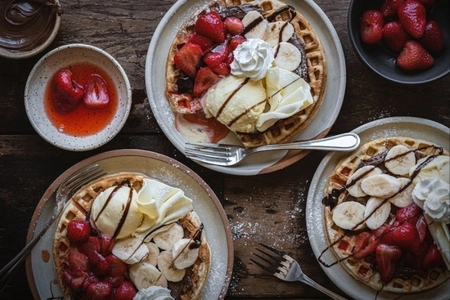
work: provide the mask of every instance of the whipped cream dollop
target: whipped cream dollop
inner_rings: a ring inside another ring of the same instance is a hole
[[[250,38],[241,44],[237,46],[233,53],[234,55],[234,59],[230,66],[231,68],[231,74],[238,76],[247,77],[253,80],[259,80],[264,78],[274,59],[274,53],[272,48],[269,43],[257,38],[255,39]]]
[[[133,300],[171,300],[175,299],[170,295],[170,290],[166,288],[158,286],[151,286],[147,288],[139,290],[134,297]]]
[[[446,224],[450,223],[450,194],[449,183],[446,182],[438,178],[431,177],[419,181],[413,190],[412,195],[414,202],[423,209],[426,214],[431,217],[434,221],[441,222]]]

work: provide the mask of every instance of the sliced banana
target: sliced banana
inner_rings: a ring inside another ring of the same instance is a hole
[[[287,41],[293,36],[294,32],[294,28],[292,24],[286,21],[275,21],[277,22],[273,22],[269,23],[269,29],[265,38],[265,41],[271,45],[271,47],[274,47],[278,45],[278,43]]]
[[[372,165],[368,165],[360,168],[355,171],[348,179],[346,183],[349,187],[347,189],[350,195],[354,197],[363,197],[367,195],[361,188],[361,182],[363,178],[383,173],[382,172],[382,170]]]
[[[364,216],[367,227],[371,229],[376,229],[385,223],[389,216],[391,209],[391,204],[389,201],[385,201],[385,199],[375,197],[371,197],[367,202],[365,208]]]
[[[388,198],[394,195],[399,191],[401,186],[399,181],[394,177],[390,175],[386,174],[380,174],[364,178],[361,182],[361,187],[362,191],[371,196],[381,198]]]
[[[392,173],[396,175],[408,175],[410,170],[416,163],[415,153],[408,148],[402,145],[396,145],[389,150],[385,158],[385,167]]]
[[[352,230],[361,229],[365,227],[364,219],[365,207],[364,205],[358,202],[354,201],[346,201],[348,202],[343,202],[337,205],[333,210],[332,215],[332,219],[336,225],[343,229],[348,230]],[[359,226],[356,228],[354,227]]]
[[[186,273],[186,269],[178,269],[173,262],[173,255],[171,250],[165,250],[167,251],[162,251],[158,257],[158,267],[161,272],[166,278],[168,281],[177,282],[181,281],[185,275]]]
[[[146,257],[145,262],[147,262],[155,266],[157,265],[157,262],[160,251],[158,247],[155,243],[151,242],[144,243],[147,247],[149,251],[147,258]]]
[[[274,49],[274,64],[279,67],[291,71],[297,69],[302,59],[301,54],[299,49],[292,44],[287,42],[280,42]]]
[[[151,286],[159,286],[167,288],[167,280],[157,268],[151,264],[147,262],[141,262],[136,264],[132,265],[129,271],[130,278],[133,283],[136,287],[139,290],[147,288]]]
[[[195,242],[191,239],[183,238],[175,243],[172,252],[173,257],[173,262],[176,268],[180,269],[184,269],[189,267],[194,264],[198,257],[199,251],[199,247],[197,247]]]
[[[411,181],[410,179],[404,177],[400,177],[396,179],[400,182],[401,188],[399,189],[403,189],[406,185],[407,186],[406,188],[389,199],[390,202],[395,206],[400,208],[405,207],[412,203],[413,202],[412,193],[414,186]]]
[[[116,240],[115,244],[111,252],[116,256],[122,261],[128,264],[134,264],[145,260],[149,253],[148,247],[139,239],[135,237],[130,237],[122,239]]]
[[[252,38],[258,38],[264,40],[270,29],[269,28],[269,24],[267,20],[259,13],[256,11],[252,10],[247,13],[242,20],[244,27],[251,25],[253,21],[258,22],[257,25],[252,28],[246,33],[244,35],[247,39]],[[261,21],[256,21],[258,20],[263,20]]]
[[[173,223],[164,227],[167,230],[161,231],[153,237],[153,241],[160,249],[165,250],[172,250],[174,243],[183,238],[184,234],[184,231],[182,227],[177,223]]]

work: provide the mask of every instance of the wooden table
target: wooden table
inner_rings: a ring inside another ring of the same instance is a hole
[[[4,265],[24,246],[30,219],[41,196],[52,182],[70,166],[90,156],[113,149],[134,148],[159,152],[178,160],[194,170],[209,184],[223,204],[229,219],[234,242],[235,260],[233,275],[226,299],[324,298],[323,294],[301,283],[286,283],[266,274],[249,261],[250,254],[258,241],[273,245],[290,253],[301,262],[304,272],[317,282],[342,295],[347,296],[329,280],[314,257],[307,235],[305,213],[307,192],[314,173],[325,153],[313,152],[300,161],[282,170],[264,175],[241,177],[217,173],[190,161],[171,144],[159,127],[149,106],[146,96],[144,75],[147,50],[154,31],[163,16],[176,0],[155,0],[125,1],[121,0],[99,1],[83,0],[73,1],[61,0],[64,11],[60,31],[50,48],[38,56],[23,60],[0,59],[0,266]],[[26,116],[23,99],[24,89],[28,74],[40,57],[53,48],[70,43],[87,43],[104,49],[117,59],[128,74],[133,90],[133,102],[130,116],[120,134],[110,142],[98,149],[85,152],[71,152],[59,149],[44,141],[31,126]],[[350,44],[346,24],[348,0],[333,1],[315,0],[336,28],[344,50],[348,75],[344,102],[339,116],[329,134],[336,134],[348,131],[373,120],[394,116],[414,116],[436,121],[450,127],[450,75],[435,82],[419,86],[402,86],[391,83],[379,77],[362,64],[355,54]],[[25,273],[25,267],[21,267],[0,296],[3,299],[32,299]]]

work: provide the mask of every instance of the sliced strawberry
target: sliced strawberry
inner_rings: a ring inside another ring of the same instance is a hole
[[[391,51],[396,52],[400,52],[408,39],[408,36],[401,25],[400,22],[396,21],[389,21],[391,22],[386,23],[383,28],[383,38],[387,46]]]
[[[198,18],[195,24],[195,33],[199,34],[209,38],[218,43],[221,43],[225,41],[225,27],[221,18],[219,14],[215,11],[211,11],[206,13]]]
[[[405,0],[400,6],[398,10],[398,14],[399,20],[403,27],[405,31],[415,38],[420,38],[424,34],[426,23],[426,10],[424,6],[419,2],[415,0]]]
[[[353,250],[353,257],[358,258],[362,258],[367,256],[372,253],[374,253],[377,247],[379,242],[375,235],[370,234],[372,233],[366,232],[361,232],[356,236],[354,249]]]
[[[386,283],[390,281],[393,277],[395,273],[396,268],[396,264],[402,255],[402,251],[397,247],[383,244],[379,244],[376,249],[376,261],[380,275],[381,280]]]
[[[120,276],[124,274],[126,272],[127,268],[127,264],[121,261],[119,258],[112,254],[110,254],[104,258],[107,260],[110,265],[110,275],[113,276]]]
[[[421,244],[425,239],[427,234],[428,228],[428,226],[424,215],[422,214],[421,214],[418,219],[415,225],[419,235],[419,240]]]
[[[135,296],[137,292],[135,287],[134,286],[134,285],[127,281],[125,281],[116,289],[115,294],[115,300],[131,300]]]
[[[205,92],[212,86],[221,79],[220,78],[220,77],[216,74],[208,67],[204,67],[199,70],[195,79],[193,92],[196,97],[200,96]]]
[[[108,282],[115,288],[119,287],[125,280],[125,277],[122,275],[118,275],[120,276],[109,276],[104,279]]]
[[[88,255],[89,251],[101,252],[100,251],[100,241],[97,236],[90,236],[86,242],[84,242],[78,246],[78,250],[82,253],[86,255]]]
[[[231,34],[232,35],[237,35],[243,32],[244,30],[244,25],[240,19],[236,17],[228,17],[224,19],[224,24],[227,30],[227,32]]]
[[[230,48],[226,43],[218,45],[213,49],[212,48],[211,52],[207,53],[204,58],[204,62],[210,67],[218,65],[222,62],[225,61],[228,56],[230,52]]]
[[[384,0],[380,8],[380,11],[385,18],[393,17],[397,15],[397,11],[400,6],[403,2],[405,0]]]
[[[409,222],[405,222],[392,231],[392,238],[395,244],[402,250],[410,252],[417,255],[420,251],[419,234],[415,225]]]
[[[74,243],[79,243],[84,242],[88,240],[90,236],[92,228],[89,222],[85,220],[79,219],[73,219],[68,223],[67,228],[67,236],[70,241]]]
[[[222,76],[226,76],[230,75],[231,69],[230,70],[230,65],[225,62],[221,62],[220,64],[210,67],[211,70],[216,74]]]
[[[396,213],[396,219],[400,224],[404,222],[408,222],[415,223],[419,217],[423,212],[421,208],[416,204],[414,202],[409,205],[405,207],[398,209]]]
[[[442,31],[440,27],[434,20],[431,20],[427,22],[423,36],[419,39],[419,41],[424,48],[428,51],[432,53],[438,53],[442,51],[444,44],[444,39]]]
[[[242,36],[239,35],[232,38],[231,39],[229,43],[230,49],[230,51],[234,51],[237,47],[239,45],[246,41],[246,38],[243,36]]]
[[[113,291],[112,285],[110,283],[103,281],[98,281],[100,282],[95,282],[89,285],[87,289],[86,294],[87,299],[103,300],[110,299]]]
[[[191,43],[187,43],[182,46],[174,56],[174,61],[175,65],[189,76],[194,78],[195,76],[203,54],[202,47],[197,44]]]
[[[422,262],[422,265],[424,269],[428,270],[435,267],[440,266],[445,268],[445,265],[441,254],[439,250],[435,244],[434,243],[430,245],[429,244],[428,250]]]
[[[85,92],[83,99],[85,106],[91,109],[97,109],[106,107],[109,103],[110,99],[109,94],[105,80],[101,76],[97,74],[92,74],[88,79],[84,87]]]
[[[375,44],[382,40],[383,32],[384,20],[382,15],[379,11],[375,10],[368,10],[363,13],[360,23],[360,35],[363,42],[367,44]]]
[[[54,109],[58,112],[63,114],[68,113],[76,109],[81,102],[84,95],[84,91],[83,87],[72,79],[72,72],[67,69],[62,69],[57,72],[54,76],[52,80],[52,102]]]
[[[71,251],[68,255],[68,261],[70,269],[74,270],[78,268],[84,271],[88,271],[89,269],[89,262],[88,257],[84,254],[74,250],[75,251]]]
[[[100,281],[97,276],[96,276],[92,273],[88,273],[86,278],[83,283],[82,290],[85,291],[86,291],[90,284],[91,285],[93,283],[98,282]]]
[[[195,33],[193,34],[192,34],[188,41],[188,43],[193,43],[199,45],[202,49],[203,52],[205,52],[209,50],[213,45],[214,44],[212,40],[204,36]]]
[[[99,234],[98,238],[100,242],[100,248],[99,253],[105,256],[109,255],[111,253],[113,246],[114,248],[115,243],[114,239],[110,236],[105,234]]]
[[[89,264],[90,262],[92,272],[96,275],[100,277],[108,275],[110,273],[111,267],[110,263],[108,262],[104,256],[99,253],[95,251],[91,251],[86,255],[89,259]]]
[[[83,289],[83,285],[87,277],[87,273],[81,274],[79,274],[76,276],[70,272],[66,270],[63,273],[63,280],[72,288],[76,291],[80,291]]]

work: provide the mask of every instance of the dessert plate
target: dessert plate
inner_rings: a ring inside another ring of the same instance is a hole
[[[167,137],[177,149],[183,152],[186,141],[177,130],[174,125],[175,117],[165,95],[165,78],[164,73],[168,52],[177,32],[186,19],[190,17],[202,6],[209,2],[205,0],[192,0],[188,1],[179,1],[175,3],[162,19],[155,32],[150,43],[147,55],[145,71],[146,88],[151,109],[160,127]],[[286,4],[291,5],[303,14],[313,27],[324,48],[327,59],[327,78],[325,95],[322,105],[311,123],[301,132],[291,140],[310,140],[325,137],[334,123],[341,108],[345,92],[346,80],[346,70],[344,54],[339,38],[334,27],[324,12],[311,0],[282,0]],[[220,172],[236,175],[253,175],[272,172],[288,166],[306,156],[310,151],[281,151],[255,154],[237,165],[230,167],[215,166],[201,163],[204,167]],[[239,144],[233,134],[229,134],[222,142]]]
[[[357,128],[353,131],[359,135],[362,143],[368,140],[384,137],[395,136],[406,136],[425,140],[440,145],[446,149],[450,149],[449,128],[433,121],[414,117],[393,117],[378,120],[365,124]],[[346,154],[336,152],[327,154],[319,165],[313,177],[307,197],[306,214],[307,229],[309,238],[314,253],[317,259],[323,250],[327,249],[328,245],[326,234],[323,227],[323,209],[322,200],[325,195],[325,190],[329,176],[333,171],[339,162]],[[376,295],[377,291],[355,279],[338,264],[328,268],[320,264],[322,268],[329,278],[343,291],[355,299],[395,299],[400,295],[384,292]],[[448,291],[450,287],[450,282],[448,282],[434,289],[401,297],[401,299],[419,299],[423,298],[432,299],[448,299]],[[336,258],[330,250],[327,250],[321,259],[328,263],[336,262]]]
[[[168,184],[182,189],[188,197],[194,199],[193,206],[203,222],[208,242],[211,249],[211,264],[210,273],[203,294],[203,299],[224,299],[231,277],[233,262],[233,245],[228,221],[224,210],[217,197],[208,185],[194,172],[179,162],[163,155],[143,150],[115,150],[100,154],[84,160],[68,169],[53,182],[41,198],[33,215],[28,232],[27,240],[29,241],[44,225],[51,216],[55,203],[54,191],[63,181],[77,170],[89,164],[98,163],[108,174],[128,171],[142,173]],[[57,299],[63,295],[57,282],[53,259],[52,248],[53,237],[56,226],[55,222],[32,251],[26,262],[26,272],[31,291],[35,299]]]

